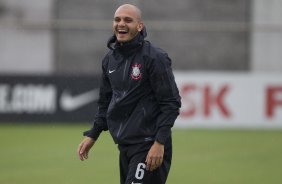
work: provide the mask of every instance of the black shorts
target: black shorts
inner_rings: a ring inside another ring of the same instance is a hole
[[[120,184],[165,184],[170,168],[171,164],[172,154],[172,144],[171,137],[169,137],[165,144],[165,148],[163,162],[160,167],[153,171],[147,171],[145,162],[147,154],[153,143],[154,142],[146,142],[141,144],[131,145],[119,145],[120,157],[119,156],[120,162]]]

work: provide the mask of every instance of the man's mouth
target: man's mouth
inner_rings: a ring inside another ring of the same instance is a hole
[[[119,29],[118,31],[117,29],[118,34],[127,34],[129,32],[127,30],[123,30]]]

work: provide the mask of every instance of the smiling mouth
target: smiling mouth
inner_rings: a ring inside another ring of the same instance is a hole
[[[117,30],[117,33],[120,34],[124,35],[128,33],[128,31],[126,30]]]

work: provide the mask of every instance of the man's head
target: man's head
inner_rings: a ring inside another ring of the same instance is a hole
[[[128,4],[124,4],[119,7],[116,11],[114,15],[113,28],[113,30],[117,38],[118,42],[126,42],[131,40],[142,30],[144,25],[143,24],[141,20],[141,13],[140,9],[133,5]]]

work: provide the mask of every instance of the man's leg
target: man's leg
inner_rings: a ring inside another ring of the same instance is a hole
[[[152,143],[146,143],[146,145],[132,146],[131,151],[133,153],[130,158],[128,167],[128,171],[126,180],[125,184],[165,184],[170,168],[171,163],[172,153],[171,139],[169,139],[165,145],[165,150],[163,162],[161,166],[157,169],[153,171],[149,171],[145,170],[146,166],[145,160],[149,150],[152,145]]]
[[[129,162],[126,154],[126,146],[119,146],[119,150],[120,152],[119,157],[119,161],[120,177],[120,184],[125,184],[126,179],[128,174],[128,166]]]

